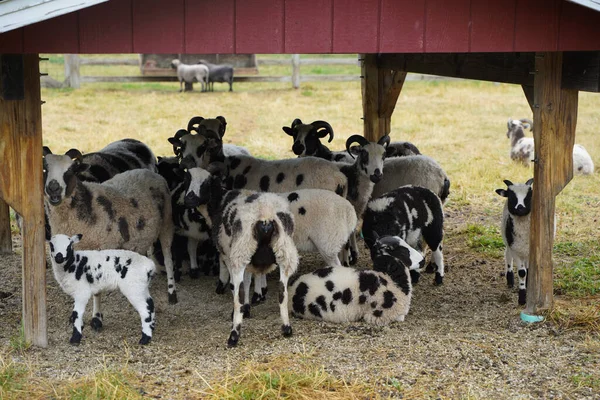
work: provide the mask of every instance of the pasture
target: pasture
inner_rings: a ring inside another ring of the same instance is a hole
[[[411,310],[405,321],[382,328],[360,323],[338,325],[292,319],[294,334],[290,339],[280,336],[276,280],[270,280],[267,302],[252,309],[252,318],[244,321],[240,343],[236,349],[226,349],[232,301],[230,295],[215,295],[216,276],[192,281],[185,275],[178,286],[179,304],[168,305],[165,276],[160,274],[151,287],[157,308],[157,327],[151,345],[138,347],[139,321],[136,313],[117,292],[106,296],[104,330],[98,334],[89,327],[90,305],[80,347],[69,346],[71,303],[47,270],[49,345],[47,349],[29,348],[20,335],[21,296],[20,238],[15,234],[15,254],[2,258],[0,272],[0,398],[279,398],[421,398],[597,398],[600,388],[600,167],[600,94],[580,93],[576,143],[584,144],[597,166],[593,176],[576,176],[557,198],[557,230],[555,244],[555,305],[543,323],[528,326],[520,321],[516,290],[507,290],[503,270],[503,246],[499,228],[503,202],[493,189],[504,187],[503,178],[522,183],[533,176],[533,169],[511,163],[506,128],[507,118],[532,118],[520,86],[456,80],[406,82],[392,118],[391,140],[408,140],[439,162],[451,179],[450,195],[445,207],[445,257],[447,269],[443,287],[432,286],[433,276],[426,274],[414,289]],[[42,89],[44,145],[61,154],[73,147],[87,153],[96,150],[113,141],[128,137],[146,142],[159,157],[173,155],[168,139],[193,116],[225,116],[228,123],[225,142],[247,147],[253,155],[272,159],[292,156],[292,139],[280,129],[299,117],[306,123],[322,118],[330,123],[336,133],[330,149],[342,149],[347,136],[362,132],[361,83],[312,83],[293,91],[288,84],[234,84],[234,93],[226,92],[225,84],[216,84],[214,93],[178,92],[179,83],[127,84],[88,84],[79,89]],[[299,269],[306,271],[322,266],[319,255],[303,255]],[[370,268],[368,255],[361,241],[358,268]]]

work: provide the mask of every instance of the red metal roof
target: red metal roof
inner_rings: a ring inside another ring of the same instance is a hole
[[[257,0],[113,0],[105,3],[8,32],[0,35],[0,53],[293,53],[418,53],[600,50],[600,12],[562,0]]]

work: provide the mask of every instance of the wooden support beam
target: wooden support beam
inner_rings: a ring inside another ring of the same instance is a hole
[[[568,183],[573,175],[572,149],[574,145],[578,102],[578,91],[561,88],[562,66],[563,53],[559,52],[536,53],[536,71],[534,89],[534,134],[536,158],[534,170],[534,188],[533,192],[530,241],[530,252],[526,309],[526,313],[532,315],[551,308],[553,303],[553,268],[552,255],[554,236],[555,197]]]
[[[532,112],[533,114],[534,110],[534,102],[535,104],[534,97],[534,88],[533,86],[525,85],[521,85],[529,105]]]
[[[12,242],[10,221],[10,217],[9,206],[5,201],[0,198],[0,254],[6,254],[12,252]]]
[[[44,244],[43,178],[42,167],[42,134],[39,62],[37,53],[25,55],[0,55],[0,130],[0,191],[5,201],[23,217],[23,277],[23,317],[22,321],[26,340],[36,346],[47,347],[46,284],[45,251]]]
[[[396,69],[381,67],[378,63],[378,55],[374,54],[366,54],[361,56],[362,60],[362,79],[361,83],[362,89],[363,113],[364,125],[364,136],[370,141],[376,141],[383,136],[390,133],[391,129],[391,118],[398,98],[403,86],[406,76],[406,71]]]

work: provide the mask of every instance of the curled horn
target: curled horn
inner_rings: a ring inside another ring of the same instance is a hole
[[[82,155],[80,151],[74,148],[72,148],[65,153],[65,155],[69,156],[70,158],[76,160],[80,162],[82,161]]]
[[[189,134],[189,132],[184,129],[179,129],[176,133],[174,137],[175,139],[179,139],[183,136]]]
[[[503,182],[508,186],[506,187],[513,185],[513,183],[509,180],[504,180]]]
[[[332,128],[330,124],[326,122],[321,120],[319,120],[312,122],[312,126],[318,131],[320,128],[324,128],[326,133],[330,134],[329,135],[328,144],[332,141],[334,137],[334,133]],[[324,137],[325,135],[326,134],[321,135],[323,136],[319,135],[319,137]]]
[[[365,137],[355,134],[348,138],[346,142],[346,149],[349,154],[350,154],[352,158],[355,158],[351,151],[350,150],[350,145],[355,142],[360,144],[359,145],[362,147],[370,143],[369,142]]]
[[[43,146],[43,155],[44,157],[49,154],[52,154],[52,152],[48,146]]]
[[[525,118],[521,119],[519,121],[524,124],[528,124],[531,131],[533,131],[533,121],[529,119]]]
[[[196,130],[193,126],[200,123],[204,118],[200,116],[196,116],[194,117],[193,117],[189,120],[187,128],[188,132],[192,130]]]
[[[378,144],[384,146],[382,147],[386,148],[389,146],[390,142],[390,136],[386,134],[387,135],[385,135],[379,139]]]

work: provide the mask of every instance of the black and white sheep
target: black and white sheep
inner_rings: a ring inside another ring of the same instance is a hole
[[[246,312],[240,303],[239,294],[240,285],[246,280],[249,286],[250,274],[266,274],[278,266],[280,270],[280,289],[279,298],[282,323],[282,334],[289,337],[292,333],[287,306],[288,297],[287,286],[289,277],[296,271],[298,264],[298,253],[293,241],[294,225],[294,218],[289,208],[289,201],[275,194],[254,192],[248,196],[241,196],[238,191],[223,192],[222,187],[221,168],[213,169],[214,163],[208,170],[193,168],[198,175],[195,181],[200,183],[198,187],[189,191],[186,200],[191,207],[196,205],[212,226],[213,235],[220,253],[220,262],[225,265],[230,275],[234,301],[233,326],[228,341],[228,347],[237,346],[243,317]]]
[[[184,91],[183,83],[190,84],[194,82],[194,79],[198,81],[201,85],[201,91],[204,92],[207,90],[208,84],[210,77],[209,73],[209,69],[207,66],[200,64],[196,64],[190,65],[182,63],[179,59],[173,59],[171,63],[172,67],[177,70],[177,74],[178,80],[180,84],[180,92]]]
[[[81,162],[82,156],[78,150],[72,148],[64,155],[55,155],[45,151],[43,160],[44,172],[44,205],[52,232],[71,236],[84,231],[86,235],[77,247],[88,250],[123,249],[145,254],[152,249],[154,241],[160,240],[167,274],[169,303],[177,303],[171,252],[171,243],[173,239],[173,229],[170,195],[166,180],[156,173],[145,169],[139,169],[123,172],[102,183],[82,182],[77,175],[86,170],[88,165]],[[94,295],[94,307],[92,327],[98,330],[102,325],[102,314],[100,310],[100,298]]]
[[[91,296],[104,292],[113,291],[118,288],[140,315],[142,327],[142,337],[138,343],[144,345],[150,343],[155,325],[155,313],[154,302],[149,291],[149,285],[155,272],[155,265],[152,260],[133,251],[121,250],[96,250],[78,251],[74,250],[74,244],[80,241],[82,234],[75,235],[71,237],[63,234],[59,234],[52,237],[49,244],[54,277],[64,292],[74,299],[74,305],[71,317],[73,325],[73,332],[69,343],[78,345],[82,339],[83,318],[86,306]]]
[[[197,63],[205,66],[209,69],[208,90],[214,91],[214,82],[223,82],[229,84],[229,91],[234,90],[232,89],[234,74],[234,69],[232,65],[228,64],[214,64],[207,61],[202,59]]]
[[[389,192],[377,198],[372,199],[368,204],[364,214],[362,232],[366,244],[370,249],[372,259],[376,256],[375,242],[378,237],[389,236],[398,236],[407,242],[411,247],[421,250],[421,242],[424,241],[432,251],[432,257],[426,270],[436,273],[434,282],[437,286],[443,283],[444,271],[444,264],[442,248],[443,236],[443,223],[444,219],[442,205],[440,198],[430,190],[422,187],[408,185]]]
[[[513,265],[516,264],[518,269],[519,284],[518,301],[520,305],[526,304],[526,288],[527,274],[529,262],[529,247],[531,204],[533,192],[532,186],[533,182],[533,178],[528,180],[525,184],[514,184],[508,180],[503,180],[508,189],[496,189],[496,193],[507,199],[504,204],[501,226],[502,237],[505,247],[506,278],[508,287],[512,288],[514,285],[514,274]]]
[[[510,154],[512,160],[520,162],[527,166],[535,159],[535,153],[534,138],[525,137],[524,129],[531,128],[533,131],[533,122],[527,119],[514,120],[510,117],[507,123],[507,136],[510,140],[511,147]],[[594,164],[592,158],[583,146],[579,144],[575,144],[573,148],[573,174],[589,175],[594,173]]]
[[[409,310],[412,293],[412,288],[409,270],[420,268],[423,257],[398,237],[383,237],[382,242],[376,241],[378,255],[374,260],[388,272],[365,270],[361,271],[345,267],[326,267],[291,280],[289,307],[295,317],[321,320],[338,323],[352,322],[361,320],[376,325],[385,325],[394,321],[403,321]]]

